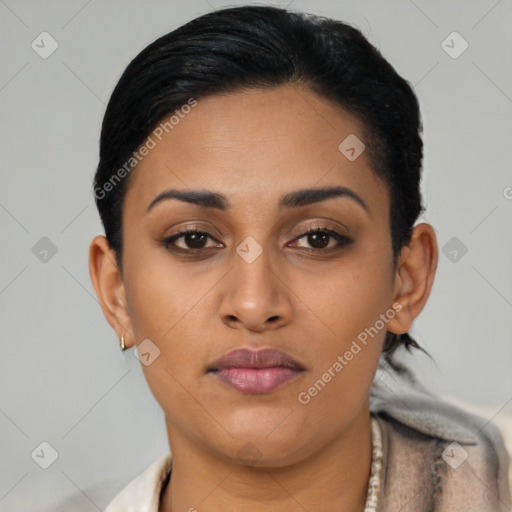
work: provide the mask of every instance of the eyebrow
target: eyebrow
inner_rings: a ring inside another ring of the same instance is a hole
[[[343,186],[338,186],[334,187],[302,189],[288,193],[281,197],[279,204],[280,209],[296,208],[312,204],[336,197],[345,197],[353,200],[368,212],[368,207],[361,197],[352,190]],[[212,208],[224,211],[231,209],[231,205],[226,196],[212,191],[204,190],[187,190],[169,189],[160,193],[152,200],[147,209],[147,213],[159,203],[166,200],[175,199],[180,201],[194,204],[206,208]]]

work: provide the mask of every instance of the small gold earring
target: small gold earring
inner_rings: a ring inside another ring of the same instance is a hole
[[[120,343],[121,349],[122,351],[126,350],[125,340],[124,333],[121,337]]]

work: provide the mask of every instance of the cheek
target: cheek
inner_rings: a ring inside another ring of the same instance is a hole
[[[181,291],[173,281],[172,276],[162,274],[161,269],[154,264],[127,270],[126,275],[126,287],[130,318],[137,343],[146,338],[156,341],[161,339],[166,332],[172,328],[174,316],[178,314],[177,307],[180,303],[176,299]]]
[[[137,344],[148,338],[160,352],[154,364],[142,367],[149,379],[167,379],[164,389],[173,384],[170,374],[185,383],[202,374],[204,365],[209,356],[207,351],[212,349],[205,323],[205,313],[215,311],[211,301],[219,276],[212,272],[198,274],[172,263],[160,254],[153,256],[149,252],[147,257],[127,263],[125,277],[130,320],[136,343]],[[211,314],[207,319],[210,323]]]
[[[387,261],[375,253],[368,252],[330,278],[317,282],[318,286],[311,309],[319,312],[321,331],[315,350],[315,367],[310,377],[300,390],[301,394],[298,398],[302,408],[303,425],[305,429],[315,429],[315,423],[321,421],[325,428],[319,435],[325,442],[357,413],[369,393],[384,343],[387,322],[382,320],[381,314],[392,318],[389,308],[392,295],[390,268]]]
[[[360,249],[352,254],[330,272],[316,275],[313,280],[310,275],[305,274],[301,276],[302,283],[297,283],[297,289],[309,290],[301,296],[314,314],[309,313],[310,319],[316,323],[324,339],[332,341],[331,345],[334,350],[341,350],[367,328],[371,327],[390,308],[393,289],[392,285],[391,258],[380,250],[369,248],[365,250]],[[381,333],[384,337],[386,328]]]
[[[137,343],[145,338],[154,339],[155,343],[163,344],[172,338],[175,331],[190,321],[188,315],[200,305],[201,299],[209,289],[211,279],[206,275],[196,280],[183,266],[174,264],[162,249],[151,247],[140,247],[135,251],[127,251],[125,271],[125,282],[130,319]]]
[[[198,333],[192,332],[197,321],[196,315],[201,303],[201,297],[206,292],[201,289],[207,286],[204,282],[196,290],[190,285],[190,281],[178,276],[164,267],[149,263],[143,267],[133,268],[126,272],[126,279],[129,284],[127,291],[130,318],[136,345],[147,339],[151,341],[150,348],[150,362],[146,365],[141,357],[141,366],[147,383],[154,397],[164,411],[178,410],[182,411],[188,410],[187,416],[195,414],[200,415],[201,411],[189,411],[195,407],[187,391],[196,377],[200,367],[200,355],[205,342]]]

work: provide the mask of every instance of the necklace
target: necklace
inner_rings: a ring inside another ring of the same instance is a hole
[[[377,420],[372,414],[371,419],[372,441],[372,454],[371,471],[368,486],[368,492],[364,512],[376,512],[381,484],[381,477],[383,461],[382,436],[381,430]]]

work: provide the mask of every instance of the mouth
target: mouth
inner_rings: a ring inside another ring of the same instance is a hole
[[[207,372],[229,387],[247,394],[257,394],[268,393],[292,380],[305,371],[305,367],[283,352],[275,349],[264,349],[254,350],[243,348],[227,353],[208,368]]]

